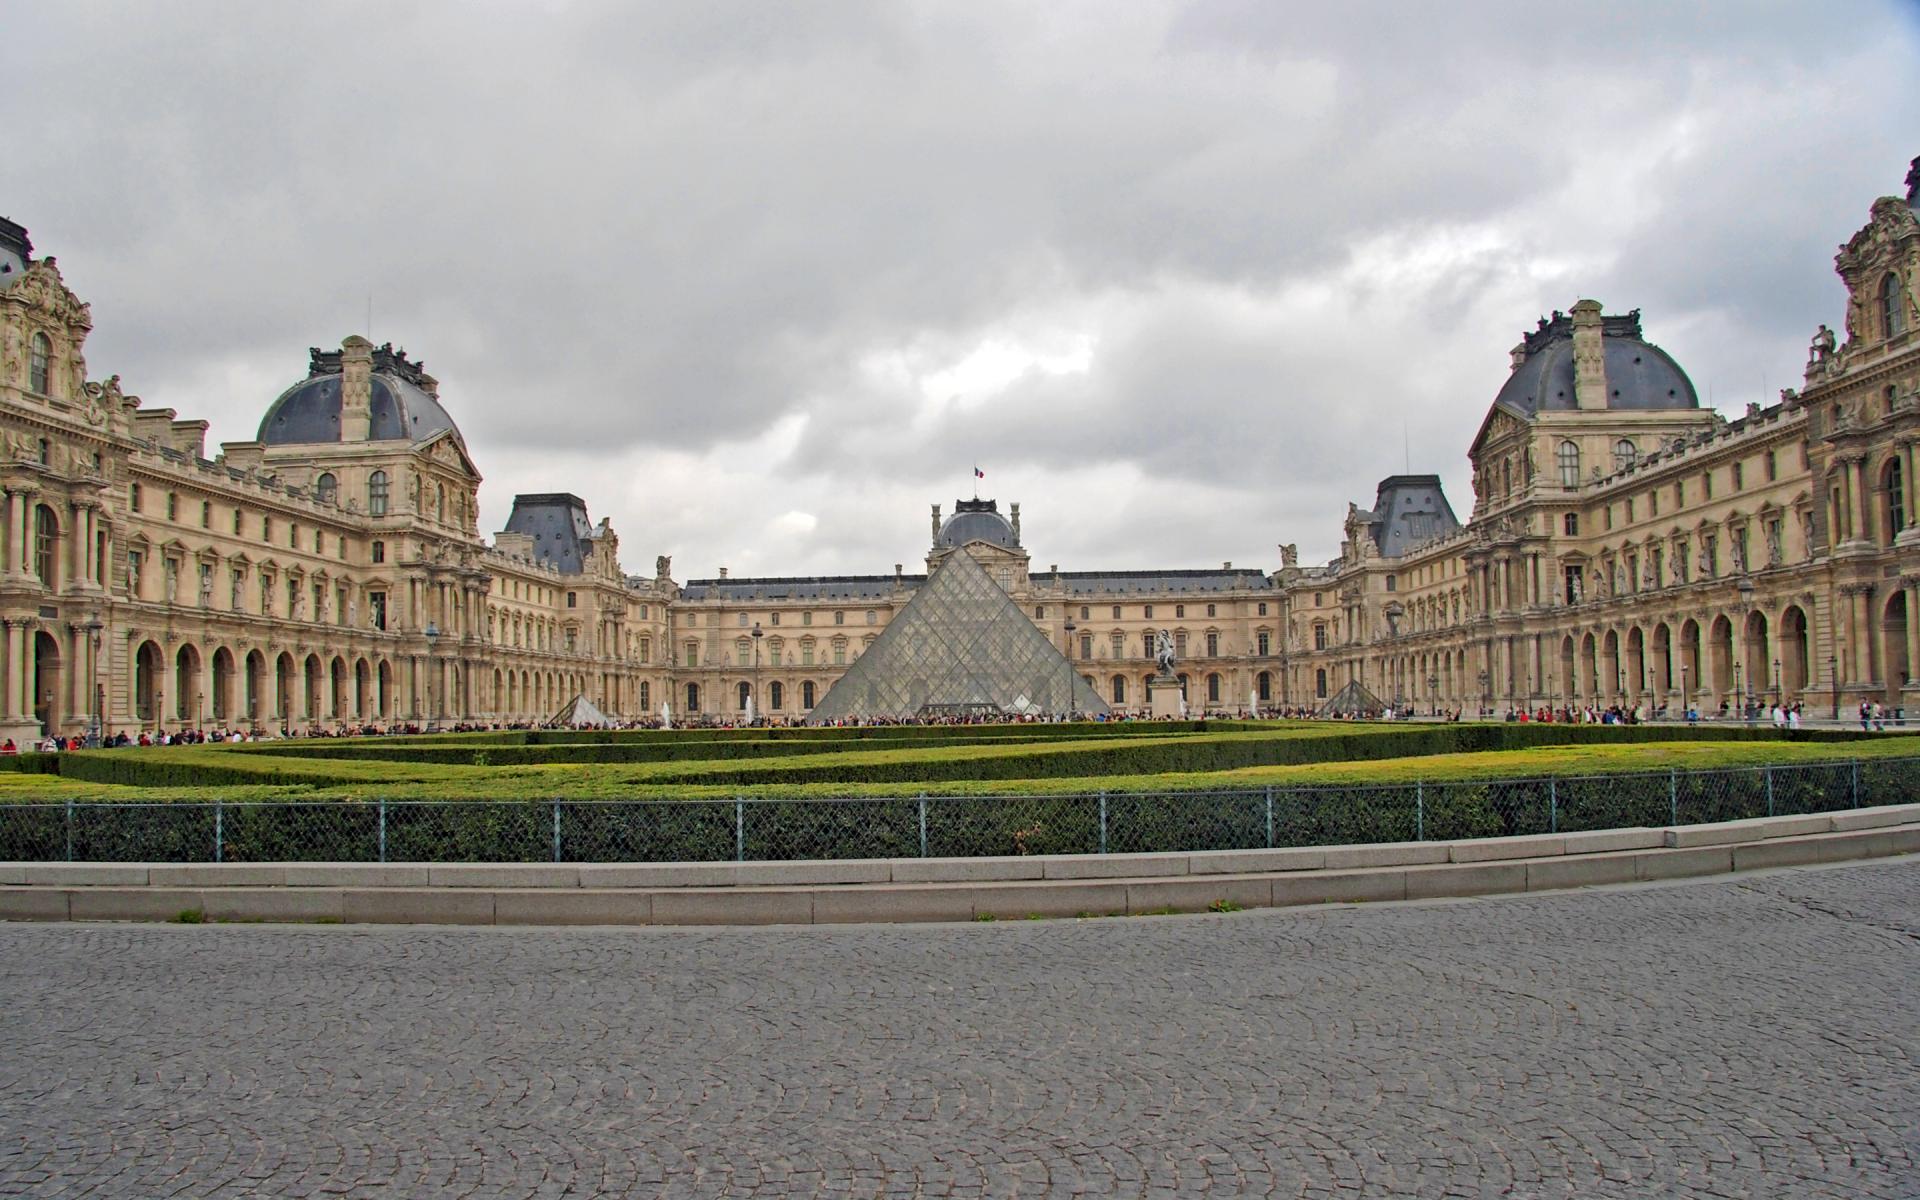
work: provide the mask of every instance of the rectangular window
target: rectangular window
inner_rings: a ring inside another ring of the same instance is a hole
[[[1387,575],[1385,578],[1385,585],[1388,592],[1397,592],[1397,575]]]
[[[233,512],[232,517],[232,531],[235,536],[240,536],[243,532],[243,524],[244,512],[237,507]]]
[[[170,492],[167,494],[166,507],[166,516],[169,521],[174,521],[178,519],[178,507],[177,494]]]
[[[811,626],[813,623],[813,611],[805,611],[801,614],[803,626]]]
[[[1768,519],[1766,526],[1766,538],[1768,553],[1768,566],[1777,565],[1784,561],[1784,554],[1782,532],[1782,523],[1778,518]]]
[[[684,648],[685,666],[689,668],[698,667],[698,645],[694,642],[688,642]]]
[[[324,604],[325,596],[323,584],[316,583],[311,586],[311,602],[313,607],[309,619],[317,622],[324,621]]]
[[[1564,569],[1564,595],[1567,604],[1577,604],[1584,598],[1583,583],[1583,569],[1577,565],[1570,565]]]
[[[1565,536],[1578,536],[1578,514],[1569,512],[1563,515],[1563,532]]]
[[[1085,620],[1089,619],[1090,610],[1088,606],[1081,606],[1080,611],[1080,619]]]
[[[1713,498],[1713,477],[1711,471],[1705,471],[1702,475],[1701,480],[1703,499],[1710,500]]]
[[[1208,604],[1206,607],[1206,616],[1212,618],[1217,616],[1217,606],[1214,604]]]
[[[813,643],[807,642],[802,644],[801,651],[801,666],[815,666],[815,647]]]
[[[835,619],[833,623],[837,626],[844,625],[845,612],[841,611],[835,611],[833,615]]]
[[[263,542],[270,542],[272,537],[272,517],[263,515],[262,519],[261,534],[261,538]]]
[[[1257,616],[1268,616],[1268,606],[1267,602],[1259,602],[1257,606]]]
[[[770,625],[777,626],[781,624],[781,613],[777,610],[770,613],[769,619]]]
[[[650,638],[642,637],[637,640],[637,657],[640,664],[649,664],[651,659],[651,645]]]
[[[272,615],[272,600],[274,592],[274,578],[269,574],[263,573],[260,577],[259,597],[260,615]]]
[[[1149,620],[1153,619],[1154,613],[1154,609],[1152,605],[1146,605],[1143,609],[1143,618]]]
[[[349,606],[348,595],[348,588],[344,585],[340,585],[335,590],[334,623],[342,626],[346,625]]]
[[[1184,619],[1185,615],[1184,606],[1183,604],[1176,604],[1175,609],[1175,615],[1176,619]]]
[[[289,547],[297,549],[299,544],[299,527],[297,523],[291,523],[289,529]]]
[[[566,607],[571,609],[577,607],[577,592],[569,591],[566,595]]]
[[[650,695],[650,681],[641,680],[638,687],[638,699],[639,707],[643,712],[651,710]]]
[[[838,643],[834,645],[833,660],[835,665],[844,665],[846,661],[846,646]]]
[[[1208,657],[1217,657],[1219,653],[1219,638],[1217,633],[1210,632],[1205,635],[1206,647],[1206,653]]]
[[[1271,652],[1271,634],[1267,631],[1259,631],[1256,636],[1257,654],[1261,656],[1268,656]]]
[[[1655,517],[1659,516],[1659,500],[1657,491],[1650,491],[1648,496],[1649,512],[1650,516]]]
[[[201,514],[200,523],[202,528],[210,528],[211,524],[211,518],[212,506],[210,501],[203,501],[201,505]]]
[[[1121,605],[1114,605],[1111,609],[1111,613],[1112,619],[1121,619],[1122,613]]]
[[[1314,649],[1324,651],[1327,647],[1327,627],[1322,623],[1316,623],[1313,628]]]
[[[1741,490],[1744,485],[1744,466],[1742,462],[1737,461],[1732,464],[1732,486],[1735,491]]]
[[[212,578],[213,568],[211,564],[203,563],[199,565],[199,589],[198,602],[203,606],[210,606],[213,585]]]
[[[1718,578],[1719,574],[1718,553],[1718,538],[1714,535],[1710,535],[1705,538],[1703,556],[1703,568],[1707,578]]]
[[[1093,637],[1089,634],[1082,634],[1080,638],[1080,659],[1089,661],[1093,656]]]
[[[368,594],[371,624],[375,630],[387,630],[386,592],[375,591]]]

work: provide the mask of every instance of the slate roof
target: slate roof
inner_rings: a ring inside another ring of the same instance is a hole
[[[369,410],[369,440],[404,440],[420,442],[457,427],[442,405],[424,386],[424,370],[389,345],[374,349]],[[259,426],[257,441],[271,445],[335,442],[340,441],[341,381],[340,350],[326,351],[311,349],[310,375],[281,394],[268,409]]]
[[[1370,534],[1382,557],[1395,558],[1417,545],[1439,535],[1459,529],[1460,525],[1445,496],[1439,475],[1394,475],[1381,480],[1378,486],[1374,509],[1358,513],[1367,523]]]
[[[1698,397],[1688,376],[1665,351],[1643,339],[1638,309],[1625,315],[1602,317],[1603,353],[1608,390],[1607,407],[1616,410],[1645,411],[1699,408]],[[1527,418],[1541,411],[1576,410],[1572,344],[1572,316],[1556,311],[1551,318],[1542,318],[1537,329],[1524,336],[1525,359],[1512,372],[1496,397],[1495,404]]]
[[[583,499],[569,493],[517,495],[504,532],[529,535],[533,538],[533,555],[537,562],[574,576],[583,572],[585,558],[590,552],[589,540],[593,530]]]
[[[910,589],[920,587],[927,578],[923,575],[865,575],[829,577],[750,577],[691,580],[681,588],[681,598],[692,600],[718,599],[732,601],[763,600],[866,600],[887,598],[899,583]]]
[[[3,290],[22,277],[32,258],[32,246],[26,228],[6,218],[0,218],[0,290]]]

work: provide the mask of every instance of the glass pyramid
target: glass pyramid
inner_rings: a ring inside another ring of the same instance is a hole
[[[1073,669],[1070,662],[968,553],[961,549],[949,554],[875,640],[830,689],[807,718],[810,725],[848,720],[1084,714],[1104,712],[1107,706]]]
[[[1377,715],[1385,710],[1387,704],[1357,681],[1350,681],[1317,709],[1316,716],[1324,717]]]

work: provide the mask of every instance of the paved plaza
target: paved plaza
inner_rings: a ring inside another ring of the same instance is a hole
[[[0,925],[0,1195],[41,1197],[1112,1196],[1912,1197],[1920,1194],[1920,860],[1679,884],[1439,904],[950,926],[679,930]]]

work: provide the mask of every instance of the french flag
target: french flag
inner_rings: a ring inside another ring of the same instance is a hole
[[[976,466],[974,469],[974,476],[977,478],[985,478],[985,472]]]

